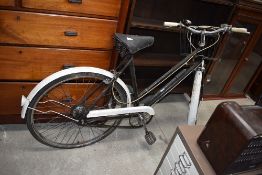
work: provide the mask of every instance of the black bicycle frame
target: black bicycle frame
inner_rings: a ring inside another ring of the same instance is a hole
[[[148,87],[145,89],[139,94],[138,93],[137,83],[136,79],[135,68],[134,64],[133,57],[129,55],[125,57],[124,57],[123,61],[121,61],[117,69],[121,69],[119,71],[114,73],[114,77],[113,78],[109,83],[106,89],[104,89],[102,93],[97,97],[94,99],[94,103],[87,109],[91,110],[94,107],[96,103],[113,85],[116,80],[117,80],[127,67],[129,67],[131,75],[131,78],[133,90],[133,103],[136,107],[137,106],[139,105],[139,101],[145,97],[148,93],[157,87],[169,78],[176,72],[180,69],[192,59],[194,58],[201,49],[201,47],[200,47],[196,49],[190,54],[178,63],[175,65],[167,72],[159,78]],[[161,100],[169,93],[182,81],[202,64],[202,61],[198,61],[188,68],[182,70],[175,76],[164,86],[152,96],[150,97],[145,101],[144,100],[144,105],[149,106],[150,106],[156,103]],[[84,102],[87,99],[88,95],[87,93],[84,98]]]
[[[180,69],[192,59],[195,58],[195,57],[201,48],[201,47],[196,49],[190,54],[178,63],[175,65],[167,72],[159,78],[148,87],[145,89],[139,94],[138,93],[137,83],[136,78],[134,62],[133,61],[133,57],[129,59],[132,59],[129,63],[131,78],[133,90],[133,99],[135,100],[139,98],[143,99],[145,95],[150,91],[157,87],[170,77],[176,72]],[[169,93],[182,81],[202,64],[202,61],[198,61],[188,68],[182,70],[175,76],[164,86],[152,96],[150,96],[147,100],[143,102],[145,106],[150,106],[156,103],[161,100]],[[134,104],[135,106],[139,105],[139,104],[136,100]]]

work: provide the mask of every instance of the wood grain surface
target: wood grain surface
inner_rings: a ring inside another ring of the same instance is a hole
[[[111,49],[113,44],[111,43],[113,42],[112,37],[116,30],[117,25],[117,21],[112,20],[78,17],[59,15],[37,13],[25,12],[21,12],[0,10],[0,43],[19,44],[42,45],[46,45],[64,47],[98,48],[99,49]],[[65,32],[75,32],[77,36],[65,36]]]
[[[105,69],[109,68],[110,59],[111,55],[111,51],[80,50],[66,49],[44,48],[17,47],[10,46],[0,46],[0,53],[6,53],[4,54],[0,54],[0,58],[1,62],[0,67],[0,80],[27,80],[32,81],[41,80],[51,74],[58,71],[63,69],[63,66],[74,66],[72,67],[81,66],[88,66],[97,67]]]
[[[43,0],[45,1],[37,0],[23,0],[22,2],[22,6],[28,8],[42,9],[49,10],[61,11],[70,12],[81,13],[95,15],[118,17],[121,3],[121,0],[85,0],[79,1],[82,3],[70,3],[69,0]]]

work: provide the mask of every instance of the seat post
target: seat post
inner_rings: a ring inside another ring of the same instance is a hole
[[[138,98],[138,93],[137,82],[135,70],[134,59],[133,55],[131,58],[131,61],[129,65],[130,72],[132,84],[133,90],[133,98],[136,99]],[[138,106],[139,104],[138,100],[137,102],[134,103],[135,106]]]

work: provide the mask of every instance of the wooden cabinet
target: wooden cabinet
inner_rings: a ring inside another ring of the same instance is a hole
[[[2,27],[0,30],[0,43],[20,44],[41,45],[46,45],[68,47],[95,48],[111,49],[113,44],[112,42],[112,38],[115,32],[116,32],[117,22],[116,20],[111,20],[99,19],[80,17],[76,17],[61,15],[53,15],[40,13],[22,12],[7,11],[3,10],[5,11],[0,11],[0,19]]]
[[[139,85],[144,84],[148,82],[145,86],[152,83],[153,79],[158,77],[179,61],[190,52],[190,50],[185,33],[178,30],[170,30],[162,26],[164,21],[171,21],[178,22],[184,19],[190,19],[194,25],[211,25],[218,26],[224,23],[230,23],[234,26],[247,28],[251,33],[250,35],[235,33],[228,34],[218,46],[203,54],[216,58],[217,61],[211,62],[207,62],[207,72],[205,77],[204,96],[207,98],[222,98],[243,97],[249,90],[256,81],[257,74],[261,68],[261,64],[262,58],[258,48],[261,48],[261,35],[262,27],[261,23],[262,19],[262,3],[255,0],[242,0],[238,1],[234,0],[207,0],[195,1],[191,0],[183,1],[159,0],[145,0],[143,1],[137,1],[133,4],[128,27],[128,33],[133,34],[155,36],[155,42],[153,47],[147,49],[142,53],[135,57],[135,63],[137,67],[137,77],[144,81],[139,81]],[[190,92],[192,85],[192,77],[189,76],[182,84],[181,88],[176,88],[176,92]]]
[[[15,6],[15,0],[1,0],[0,2],[0,6]]]
[[[0,58],[1,62],[0,67],[1,72],[0,77],[1,80],[12,80],[35,81],[39,81],[51,74],[58,71],[62,69],[66,66],[92,66],[101,68],[105,69],[109,69],[110,60],[111,56],[111,51],[101,51],[79,50],[69,49],[47,48],[18,47],[6,46],[0,46],[0,53],[6,53],[4,54],[0,54]]]
[[[121,0],[98,0],[100,1],[94,0],[46,0],[42,1],[36,0],[23,0],[22,2],[22,6],[27,8],[40,9],[50,10],[59,11],[69,12],[82,13],[92,15],[99,15],[113,17],[118,17],[121,5]]]
[[[123,32],[129,5],[129,0],[103,0],[99,1],[93,0],[47,0],[43,1],[33,0],[0,0],[0,7],[0,95],[0,123],[4,123],[21,122],[20,117],[20,101],[21,95],[27,95],[34,86],[45,77],[66,67],[85,66],[90,66],[102,68],[108,70],[115,62],[116,57],[113,51],[113,37],[115,32]]]
[[[137,75],[140,80],[137,84],[141,87],[144,87],[148,85],[174,65],[178,63],[182,58],[189,54],[191,50],[186,38],[186,33],[181,30],[168,29],[163,26],[164,21],[168,21],[179,22],[188,19],[192,21],[193,25],[213,25],[217,26],[224,23],[227,23],[233,9],[233,3],[225,1],[221,4],[217,4],[200,0],[196,1],[192,0],[181,1],[167,0],[148,0],[138,1],[138,0],[133,3],[127,32],[130,34],[154,36],[155,41],[153,46],[144,50],[145,51],[135,56],[135,64],[137,67]],[[193,80],[193,76],[191,74],[177,89],[176,87],[175,92],[191,92],[191,89]]]
[[[220,97],[224,98],[239,97],[243,97],[247,92],[248,94],[251,86],[256,82],[256,78],[260,69],[261,69],[262,57],[261,48],[262,40],[261,36],[262,32],[262,27],[261,23],[262,19],[262,10],[259,9],[262,5],[258,3],[251,6],[247,1],[240,1],[240,3],[237,7],[232,19],[232,25],[234,26],[247,28],[251,35],[232,33],[225,37],[223,43],[221,44],[216,56],[218,59],[218,61],[214,62],[209,71],[207,76],[208,80],[205,86],[204,92],[206,97],[213,97],[215,98]],[[248,2],[254,2],[254,1],[249,0]]]
[[[2,102],[0,106],[1,116],[1,123],[12,122],[10,121],[3,121],[2,118],[7,116],[13,119],[14,121],[13,117],[17,118],[15,119],[16,121],[20,119],[18,118],[21,111],[21,104],[20,106],[21,97],[22,95],[29,94],[30,91],[35,87],[37,83],[25,82],[0,82],[1,100]]]
[[[248,92],[248,93],[254,101],[257,101],[255,102],[259,101],[259,98],[262,94],[262,68],[260,65],[260,68],[259,72],[256,77],[254,82],[250,88]]]

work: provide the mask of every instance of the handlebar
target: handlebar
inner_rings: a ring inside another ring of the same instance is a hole
[[[224,24],[220,26],[222,27],[205,26],[187,26],[180,22],[181,23],[173,22],[164,22],[164,26],[167,27],[182,27],[188,30],[193,33],[197,34],[212,35],[223,32],[227,32],[229,31],[239,33],[250,34],[250,32],[248,32],[246,28],[241,28],[233,27],[230,25]],[[212,31],[208,31],[207,29],[212,29]]]
[[[232,32],[241,33],[250,34],[250,32],[248,32],[246,28],[240,28],[232,27],[231,30]]]

